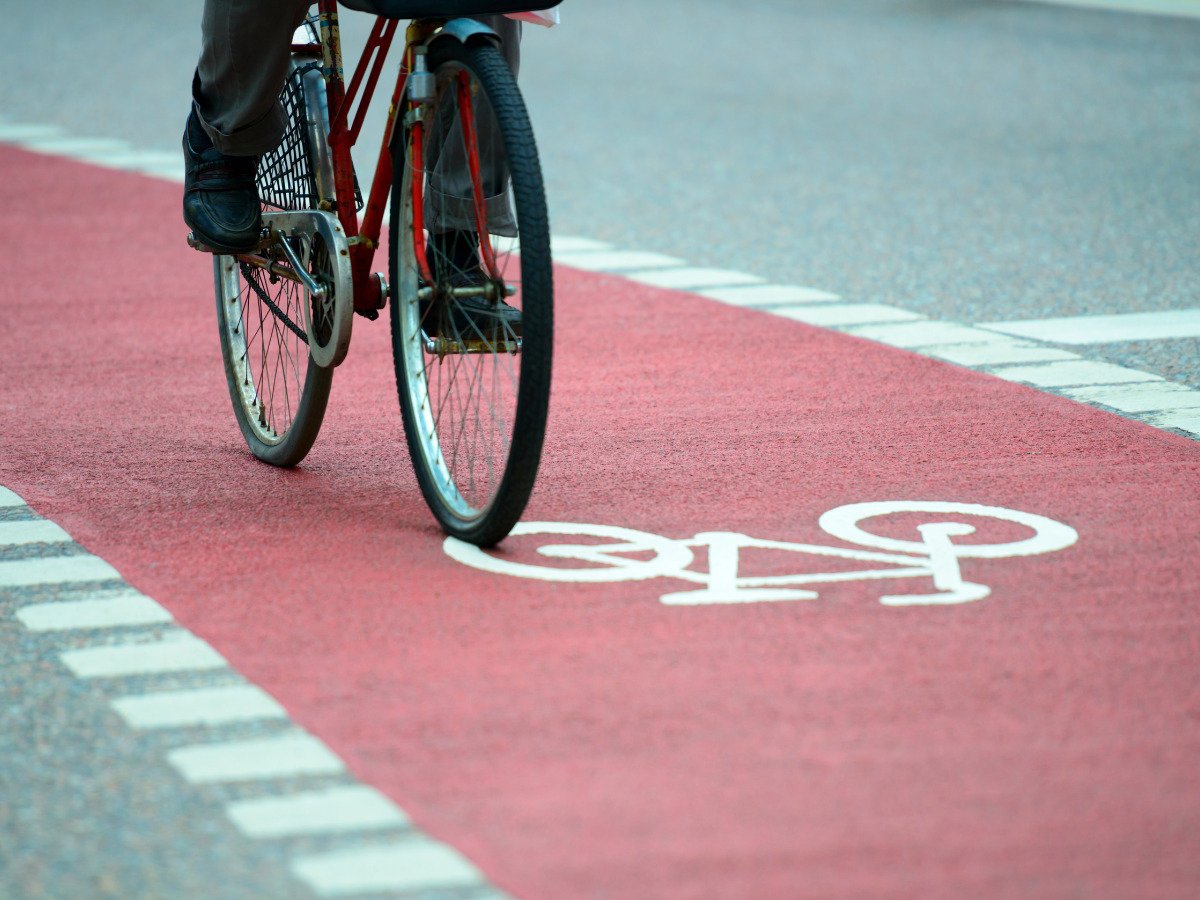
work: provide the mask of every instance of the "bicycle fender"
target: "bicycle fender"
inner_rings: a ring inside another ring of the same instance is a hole
[[[432,48],[438,42],[448,39],[453,39],[464,45],[481,40],[487,41],[496,46],[500,45],[501,39],[497,32],[488,26],[476,20],[468,18],[456,18],[448,21],[436,31],[425,46]]]

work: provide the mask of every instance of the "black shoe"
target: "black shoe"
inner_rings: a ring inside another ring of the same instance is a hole
[[[257,157],[227,156],[216,149],[200,124],[193,109],[188,119],[183,138],[183,148],[185,163],[185,186],[183,204],[183,216],[198,242],[217,252],[239,253],[249,251],[258,245],[262,229],[261,208],[255,182]]]

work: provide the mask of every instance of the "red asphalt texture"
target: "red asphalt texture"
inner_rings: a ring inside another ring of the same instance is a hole
[[[277,471],[250,458],[228,405],[214,316],[210,261],[185,247],[179,186],[0,147],[7,188],[0,220],[1,300],[6,328],[0,479],[214,646],[428,831],[462,850],[501,888],[526,897],[875,896],[1196,896],[1200,889],[1200,444],[1046,394],[851,337],[611,277],[559,270],[555,386],[544,468],[526,519],[619,525],[681,538],[713,530],[838,545],[816,527],[818,515],[842,503],[898,499],[973,502],[1039,513],[1075,527],[1077,545],[1042,557],[963,561],[965,577],[992,586],[989,599],[957,606],[881,607],[881,593],[929,590],[929,581],[822,585],[817,601],[667,608],[657,598],[685,582],[562,585],[489,574],[452,562],[414,484],[401,432],[385,322],[357,320],[349,360],[338,372],[323,435],[301,469]]]

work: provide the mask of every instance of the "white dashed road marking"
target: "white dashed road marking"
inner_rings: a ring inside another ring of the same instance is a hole
[[[137,729],[154,729],[174,727],[212,726],[238,722],[287,718],[287,713],[270,695],[256,686],[245,684],[206,688],[170,691],[117,698],[110,704],[130,727]]]
[[[1038,365],[1005,367],[994,370],[993,374],[1007,380],[1045,387],[1062,387],[1084,385],[1105,385],[1157,381],[1163,380],[1160,376],[1112,364],[1085,360],[1054,362]]]
[[[1147,340],[1176,339],[1200,337],[1200,309],[1186,309],[1109,315],[1095,315],[988,323],[979,326],[992,331],[1054,343],[1078,345]]]
[[[54,543],[69,542],[70,539],[66,532],[54,523],[44,519],[0,523],[0,546],[10,547],[36,543]]]
[[[60,656],[64,664],[79,678],[108,678],[169,672],[198,671],[225,668],[227,664],[223,657],[207,643],[185,632],[168,635],[154,642],[102,646],[66,651]]]
[[[282,796],[234,802],[225,807],[227,815],[245,835],[256,838],[276,838],[310,834],[333,833],[370,829],[407,827],[409,822],[406,816],[381,793],[365,785],[337,787]]]
[[[479,871],[457,852],[446,846],[420,837],[388,845],[316,855],[297,860],[293,867],[295,873],[321,895],[332,896],[385,891],[424,891],[471,888],[485,884]]]
[[[627,273],[625,277],[636,282],[657,287],[680,290],[692,290],[701,288],[740,285],[761,284],[765,279],[746,273],[722,269],[695,267],[679,267],[647,270]]]
[[[151,599],[134,591],[121,591],[109,596],[81,600],[48,602],[30,605],[17,610],[16,617],[28,629],[35,632],[118,627],[172,622],[171,614]]]
[[[298,732],[276,737],[187,746],[168,752],[167,757],[187,781],[195,784],[228,782],[327,774],[340,774],[344,768],[342,761],[322,742],[308,734]]]
[[[110,580],[119,578],[119,573],[105,562],[93,556],[76,555],[70,556],[8,560],[0,562],[0,588],[28,587],[32,586]]]

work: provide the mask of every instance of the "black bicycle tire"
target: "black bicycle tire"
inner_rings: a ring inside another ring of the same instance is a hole
[[[509,534],[527,505],[541,461],[548,415],[553,349],[553,287],[548,218],[540,166],[531,125],[515,80],[497,47],[483,41],[466,45],[446,39],[435,44],[429,53],[428,66],[435,75],[441,66],[453,63],[464,67],[478,78],[490,101],[506,150],[520,232],[522,299],[522,347],[512,441],[501,480],[489,505],[477,516],[466,520],[449,507],[438,492],[417,431],[417,422],[407,388],[397,297],[390,304],[394,367],[405,435],[417,480],[425,500],[444,531],[457,538],[482,547],[493,546]],[[407,147],[402,135],[392,145],[393,173],[389,261],[392,284],[400,289],[399,244],[405,237],[405,197],[402,189]]]
[[[303,391],[294,417],[282,440],[276,443],[267,443],[257,435],[241,396],[242,392],[237,373],[223,298],[221,265],[235,264],[230,256],[217,256],[214,260],[214,289],[218,314],[218,327],[228,390],[239,428],[247,445],[254,457],[266,463],[283,468],[295,467],[307,456],[319,435],[332,386],[333,369],[317,366],[309,354]],[[301,127],[300,133],[305,152],[310,157],[309,180],[315,197],[315,180],[312,176],[312,151],[308,143],[307,130]],[[293,59],[293,71],[311,63],[309,59]]]

